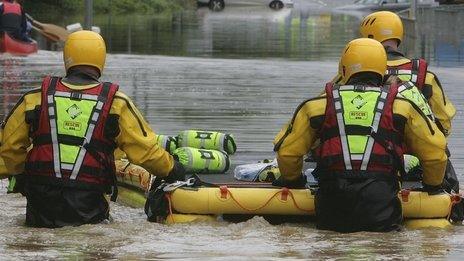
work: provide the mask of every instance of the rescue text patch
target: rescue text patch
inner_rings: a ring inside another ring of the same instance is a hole
[[[350,119],[359,120],[366,120],[368,116],[368,113],[363,111],[350,111],[349,113],[349,117]]]
[[[63,125],[63,128],[67,130],[80,131],[81,129],[81,125],[83,125],[79,122],[69,121],[65,121]]]

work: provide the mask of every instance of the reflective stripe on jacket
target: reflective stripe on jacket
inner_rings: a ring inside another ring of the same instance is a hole
[[[324,172],[350,173],[356,176],[367,175],[372,172],[394,174],[402,164],[403,153],[398,131],[393,127],[392,105],[397,93],[397,86],[384,86],[384,87],[349,85],[340,86],[327,83],[326,90],[327,104],[323,123],[319,131],[321,143],[318,149],[318,168]]]
[[[68,88],[60,82],[60,78],[48,77],[43,82],[41,91],[43,104],[27,120],[32,124],[31,135],[33,146],[26,159],[26,172],[30,180],[42,183],[59,183],[70,186],[78,186],[107,189],[115,180],[114,158],[115,136],[111,136],[106,132],[109,113],[118,86],[110,83],[102,83],[91,89],[77,91]]]
[[[425,74],[424,83],[422,87],[417,86],[427,101],[434,115],[435,121],[439,128],[444,134],[446,136],[450,136],[452,126],[451,122],[454,117],[456,113],[456,109],[452,103],[445,94],[442,86],[436,75],[429,71],[426,71]],[[395,51],[387,50],[387,56],[390,56],[387,62],[388,68],[395,68],[402,65],[409,64],[412,60],[405,57],[400,53]]]
[[[433,121],[435,121],[435,117],[434,116],[431,108],[423,94],[420,91],[412,82],[408,81],[406,81],[401,84],[398,88],[398,95],[407,99],[413,102],[421,109],[423,113]]]
[[[413,60],[406,59],[402,59],[404,63],[387,63],[387,70],[385,74],[387,76],[393,75],[398,77],[401,81],[411,81],[420,91],[424,87],[427,70],[427,62],[423,59],[411,59]]]
[[[156,142],[156,135],[150,126],[145,120],[140,112],[128,96],[118,90],[115,95],[110,111],[110,119],[112,119],[114,126],[108,130],[114,132],[116,145],[127,155],[127,158],[133,163],[141,166],[154,175],[163,177],[168,175],[174,165],[173,157],[163,149]],[[13,175],[24,173],[27,150],[31,145],[30,136],[30,130],[34,127],[33,122],[29,120],[42,105],[42,98],[41,89],[34,89],[24,94],[13,108],[2,125],[3,131],[2,146],[0,146],[0,157],[6,162],[5,166],[0,166],[1,170],[0,173],[7,173]],[[92,88],[99,84],[81,85],[74,85],[63,82],[61,83],[67,87],[74,90],[83,90]]]
[[[393,103],[393,123],[409,153],[418,157],[423,168],[423,183],[430,185],[438,185],[442,182],[446,166],[447,157],[445,152],[446,144],[446,140],[435,124],[423,114],[419,107],[412,102],[404,98],[396,97]],[[276,136],[274,141],[279,167],[283,177],[289,181],[293,181],[299,178],[301,174],[303,163],[303,157],[314,147],[318,145],[317,143],[320,139],[320,130],[325,119],[325,114],[327,103],[327,97],[325,95],[307,100],[300,104],[295,111],[291,120],[282,129]]]

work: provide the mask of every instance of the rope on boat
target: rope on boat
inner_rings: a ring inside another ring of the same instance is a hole
[[[169,215],[171,219],[171,222],[174,223],[175,223],[175,222],[172,209],[172,204],[171,197],[170,193],[166,193],[165,196],[167,198],[168,204]]]
[[[287,188],[283,188],[280,190],[274,193],[264,204],[255,208],[249,208],[245,206],[237,200],[233,193],[226,187],[228,186],[221,186],[220,189],[222,194],[224,192],[229,194],[231,198],[238,206],[244,210],[249,212],[253,212],[261,209],[267,206],[271,201],[271,200],[279,194],[281,194],[281,196],[282,200],[286,199],[289,195],[292,200],[293,205],[299,210],[303,212],[314,213],[314,210],[308,209],[303,208],[299,206],[292,192],[292,191]],[[170,193],[166,193],[166,197],[168,202],[169,213],[172,223],[176,223],[175,222],[173,214],[171,194]]]
[[[292,191],[287,188],[283,188],[275,193],[262,205],[256,208],[247,208],[236,199],[233,194],[226,186],[223,186],[219,189],[226,191],[231,197],[234,202],[241,208],[247,211],[252,212],[259,210],[267,206],[273,198],[280,194],[283,196],[281,197],[286,199],[287,195],[290,195],[290,199],[291,198],[294,205],[297,209],[303,212],[306,212],[313,213],[313,210],[303,208],[298,205],[292,192]]]

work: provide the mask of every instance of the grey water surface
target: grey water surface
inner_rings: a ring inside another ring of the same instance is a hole
[[[140,54],[150,54],[197,57],[236,58],[282,58],[294,60],[337,60],[344,45],[349,41],[360,36],[358,28],[362,18],[369,13],[369,10],[355,10],[343,8],[352,0],[294,0],[294,7],[275,11],[265,6],[228,6],[221,12],[213,12],[206,8],[190,9],[177,13],[169,14],[147,15],[130,14],[126,15],[116,14],[95,14],[94,24],[100,27],[107,42],[108,50],[113,53]],[[450,5],[437,8],[429,8],[419,9],[417,13],[417,23],[413,24],[409,19],[403,19],[405,26],[405,38],[402,44],[404,51],[409,55],[426,58],[432,64],[442,66],[464,66],[464,30],[460,27],[464,22],[464,5]],[[84,20],[82,15],[64,15],[48,10],[30,10],[37,20],[58,24],[64,26]],[[37,32],[35,36],[43,48],[50,47]]]
[[[287,43],[297,49],[283,49],[286,55],[273,55],[273,47],[264,53],[260,45],[270,40],[258,38],[269,28],[278,23],[267,15],[260,17],[239,13],[230,27],[223,27],[220,39],[214,38],[210,49],[194,48],[192,53],[169,53],[170,44],[166,44],[166,49],[142,50],[136,52],[146,54],[127,54],[113,41],[113,51],[117,53],[108,56],[104,79],[119,83],[122,89],[135,103],[157,133],[173,135],[184,129],[202,129],[223,131],[234,134],[239,149],[231,159],[236,165],[273,157],[272,140],[279,130],[291,117],[294,109],[305,99],[318,95],[324,84],[336,74],[338,55],[343,45],[357,33],[344,24],[358,21],[355,16],[346,16],[345,20],[326,26],[324,21],[335,15],[330,13],[327,17],[312,17],[314,26],[306,29],[305,33],[315,34],[310,42]],[[4,179],[0,184],[0,260],[87,259],[130,259],[263,260],[290,259],[416,259],[463,259],[464,227],[456,226],[446,229],[407,230],[393,233],[363,233],[343,234],[316,230],[313,224],[287,224],[275,226],[258,217],[242,223],[235,224],[224,222],[166,225],[148,223],[142,209],[133,209],[117,203],[111,203],[112,223],[55,229],[39,229],[24,227],[25,199],[16,194],[6,194]],[[0,56],[0,115],[2,119],[26,90],[39,87],[41,79],[47,74],[62,75],[64,71],[61,52],[42,51],[27,58]],[[462,82],[464,74],[462,59],[451,53],[445,64],[432,57],[433,70],[438,75],[446,92],[458,110],[449,142],[453,162],[462,182],[464,135]],[[218,48],[238,39],[246,39],[236,49]],[[286,42],[289,32],[275,36],[277,42]],[[186,28],[179,33],[187,39],[208,39],[195,35],[184,35]],[[175,46],[176,37],[163,39]],[[248,51],[246,47],[255,42],[257,47]],[[207,13],[219,20],[229,18]],[[262,24],[259,30],[248,24]],[[148,55],[153,53],[177,56]],[[302,31],[295,35],[300,40]],[[315,7],[317,2],[307,1]]]

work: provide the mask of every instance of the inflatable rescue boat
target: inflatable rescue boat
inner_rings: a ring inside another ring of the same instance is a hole
[[[244,182],[237,181],[229,183],[204,183],[198,184],[190,179],[185,182],[170,184],[164,188],[165,194],[169,204],[168,215],[165,223],[177,223],[199,221],[214,221],[220,216],[226,215],[245,216],[262,215],[293,216],[310,217],[315,215],[314,194],[313,189],[293,189],[273,187],[270,183]],[[449,218],[452,206],[460,200],[460,196],[447,194],[430,195],[424,192],[402,189],[398,196],[402,203],[404,220],[404,225],[409,228],[435,227],[444,228],[451,225]],[[119,189],[119,200],[134,207],[142,207],[145,203],[145,197],[150,185],[150,174],[142,167],[131,164],[125,160],[117,160],[116,165]]]

